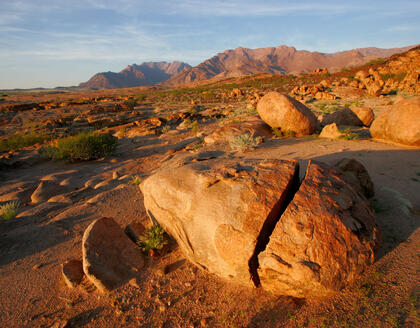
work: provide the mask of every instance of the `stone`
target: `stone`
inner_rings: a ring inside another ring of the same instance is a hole
[[[124,231],[131,240],[136,243],[139,239],[144,233],[146,229],[145,228],[143,224],[136,220],[134,220],[129,224],[128,224]]]
[[[187,258],[198,267],[240,284],[252,286],[250,264],[255,258],[254,253],[267,236],[267,232],[272,228],[287,196],[297,183],[298,177],[298,165],[296,161],[247,159],[212,156],[209,151],[192,155],[182,153],[166,163],[139,185],[144,197],[145,208],[152,219],[157,220],[164,230],[176,240],[180,248]]]
[[[144,258],[140,250],[126,235],[117,223],[112,218],[102,218],[96,220],[90,224],[84,233],[82,244],[83,258],[83,270],[90,281],[102,292],[108,292],[123,285],[132,279],[137,277],[144,264]]]
[[[337,139],[346,134],[343,133],[339,130],[336,123],[332,123],[327,125],[322,129],[322,130],[319,136],[319,138],[326,138],[333,139]]]
[[[397,102],[390,108],[378,116],[373,122],[370,128],[370,132],[373,138],[385,141],[398,143],[410,146],[420,146],[420,96],[402,100]]]
[[[50,198],[63,193],[68,190],[65,187],[61,186],[55,181],[49,180],[45,180],[47,181],[41,181],[40,183],[31,196],[31,204],[35,204],[46,201]]]
[[[379,232],[375,222],[375,217],[368,200],[358,193],[343,180],[339,172],[323,164],[310,161],[308,165],[306,175],[298,191],[276,225],[265,250],[259,254],[259,278],[262,287],[276,295],[287,295],[300,298],[318,298],[328,296],[339,290],[352,281],[374,261],[374,251],[377,246]]]
[[[373,197],[375,193],[374,190],[374,185],[365,167],[358,161],[352,158],[343,158],[337,162],[334,166],[344,174],[345,178],[356,190],[362,194],[367,198]]]
[[[359,118],[351,109],[347,108],[343,108],[333,113],[328,114],[324,114],[321,119],[321,125],[326,126],[324,125],[328,125],[332,123],[336,123],[337,125],[358,126],[362,126],[363,124],[361,120]]]
[[[82,261],[73,259],[71,260],[67,261],[63,264],[62,265],[62,271],[63,277],[65,282],[68,287],[73,288],[80,284],[84,276],[83,267]]]
[[[301,103],[288,95],[283,95],[277,92],[269,92],[258,102],[257,110],[263,121],[273,128],[280,128],[282,132],[292,131],[298,136],[308,135],[316,132],[319,127],[319,124],[315,116],[311,110]]]
[[[258,137],[267,138],[271,137],[273,134],[271,128],[264,122],[256,116],[252,116],[243,120],[239,123],[231,123],[223,126],[219,128],[209,135],[204,138],[205,143],[209,144],[225,142],[229,142],[233,141],[235,137],[248,133],[251,137],[256,138]]]
[[[364,126],[369,127],[373,121],[374,119],[374,114],[371,108],[367,107],[350,107],[350,109],[357,117],[362,123]]]

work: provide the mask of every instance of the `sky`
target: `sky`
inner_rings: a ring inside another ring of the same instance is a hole
[[[0,0],[0,89],[67,86],[77,85],[87,80],[96,73],[107,71],[120,71],[129,64],[140,64],[145,61],[184,61],[194,66],[224,50],[238,47],[257,48],[284,45],[312,51],[333,52],[371,46],[383,48],[401,47],[420,43],[420,1],[388,0],[353,1],[327,0],[299,1],[267,0],[61,0]]]

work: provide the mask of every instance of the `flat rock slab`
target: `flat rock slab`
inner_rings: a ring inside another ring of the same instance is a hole
[[[91,223],[84,233],[82,246],[83,254],[83,269],[85,274],[95,285],[100,290],[104,292],[109,291],[121,286],[126,283],[131,279],[137,277],[144,264],[144,258],[140,250],[129,238],[115,221],[110,218],[100,218]]]
[[[261,284],[263,288],[279,295],[289,295],[295,297],[314,298],[327,296],[339,290],[352,281],[374,260],[374,253],[379,237],[374,214],[367,199],[357,192],[343,178],[339,172],[321,163],[310,162],[304,179],[298,191],[277,224],[266,248],[259,256],[260,267],[258,271]]]
[[[220,276],[245,285],[252,285],[249,262],[253,256],[258,242],[275,224],[281,207],[294,183],[298,180],[298,163],[294,161],[229,158],[218,158],[217,152],[206,152],[193,155],[179,155],[157,170],[155,174],[144,180],[140,186],[143,193],[145,206],[152,219],[157,220],[164,229],[176,239],[181,249],[188,259],[196,265]]]

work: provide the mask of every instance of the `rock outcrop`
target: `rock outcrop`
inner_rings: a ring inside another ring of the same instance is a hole
[[[273,128],[278,128],[285,132],[292,131],[298,136],[309,135],[313,133],[318,129],[319,125],[316,117],[309,108],[293,98],[287,95],[283,95],[277,92],[269,92],[258,102],[257,109],[259,114],[263,121]]]
[[[129,238],[115,221],[110,218],[102,218],[94,221],[85,231],[82,242],[83,260],[83,270],[86,275],[98,289],[104,292],[112,290],[122,285],[138,275],[144,264],[144,259],[140,250]]]
[[[405,99],[396,103],[389,109],[384,112],[375,119],[371,125],[370,132],[373,138],[402,144],[412,146],[420,146],[420,97],[416,97],[414,98]]]
[[[364,197],[357,193],[343,180],[338,172],[322,164],[310,162],[303,182],[287,209],[282,215],[273,232],[266,248],[259,256],[259,277],[263,288],[277,294],[311,298],[327,296],[337,291],[356,278],[369,264],[373,263],[377,231],[374,214],[370,207],[369,203]]]

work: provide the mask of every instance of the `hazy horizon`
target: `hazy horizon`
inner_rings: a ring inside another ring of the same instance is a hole
[[[118,72],[128,65],[148,61],[182,61],[194,66],[218,53],[241,46],[247,48],[259,48],[283,45],[293,46],[300,50],[318,51],[328,53],[366,47],[391,48],[408,46],[418,44],[420,3],[412,1],[402,1],[398,3],[387,1],[340,3],[333,1],[312,2],[308,1],[265,1],[261,3],[254,1],[213,1],[209,3],[198,0],[182,0],[175,3],[165,0],[154,3],[130,0],[95,0],[66,2],[62,0],[24,0],[3,4],[0,16],[0,89],[70,86],[86,81],[95,73],[107,71]]]

